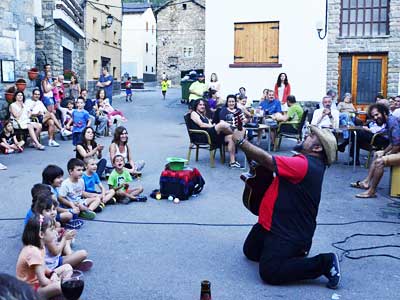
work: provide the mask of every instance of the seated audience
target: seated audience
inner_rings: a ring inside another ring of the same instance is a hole
[[[83,271],[87,271],[92,267],[93,263],[92,261],[87,259],[88,255],[87,251],[83,250],[73,251],[70,244],[76,235],[76,230],[69,230],[65,231],[64,229],[56,227],[56,207],[59,203],[50,196],[43,196],[38,198],[34,208],[35,215],[41,215],[51,219],[52,223],[46,232],[43,239],[45,251],[45,259],[46,267],[53,271],[57,268],[67,264],[72,266],[75,269]]]
[[[313,114],[313,118],[312,119],[311,124],[316,126],[320,128],[324,128],[337,129],[339,126],[339,111],[335,109],[332,109],[332,99],[330,96],[327,96],[323,97],[322,102],[323,107],[315,110]]]
[[[125,160],[123,156],[119,154],[114,156],[112,161],[114,169],[108,178],[108,182],[109,188],[115,190],[115,196],[118,202],[123,204],[127,204],[132,201],[137,202],[143,202],[147,201],[147,197],[143,195],[139,195],[143,192],[143,187],[139,185],[131,189],[129,183],[133,181],[130,172],[124,167],[125,163]]]
[[[376,197],[376,189],[383,175],[385,166],[400,166],[400,131],[399,122],[396,117],[388,116],[388,108],[380,104],[374,104],[369,107],[368,112],[370,116],[378,125],[385,123],[387,124],[387,134],[389,145],[383,150],[375,152],[374,159],[369,168],[368,176],[364,179],[351,184],[352,187],[364,189],[367,190],[355,196],[359,198],[372,198]]]
[[[261,114],[264,116],[265,115],[269,115],[273,116],[276,114],[283,114],[281,106],[281,102],[277,99],[274,98],[274,91],[269,89],[265,89],[263,92],[263,96],[259,105],[260,106],[262,110]],[[257,144],[260,145],[261,141],[261,137],[265,134],[265,130],[258,130],[258,139]],[[273,131],[274,130],[271,130],[270,139],[271,143],[271,147],[273,147],[274,139],[275,135]]]
[[[277,113],[271,117],[273,119],[279,122],[293,122],[290,124],[282,124],[280,128],[281,132],[293,133],[297,133],[298,131],[299,122],[300,122],[303,115],[303,110],[301,106],[296,102],[296,99],[294,95],[288,95],[286,99],[287,99],[287,105],[288,107],[287,114],[283,114]]]
[[[102,184],[100,178],[96,172],[98,168],[98,163],[96,158],[92,157],[89,157],[84,159],[86,170],[83,175],[83,179],[85,184],[85,191],[90,194],[99,194],[101,199],[100,205],[111,204],[115,204],[116,202],[115,198],[113,198],[115,194],[115,190],[106,190]]]
[[[59,145],[55,140],[56,129],[60,130],[62,136],[67,136],[73,134],[64,128],[63,128],[56,116],[55,113],[47,111],[46,107],[43,104],[39,99],[40,95],[40,91],[38,89],[34,89],[32,93],[32,99],[29,99],[24,103],[31,112],[31,117],[36,117],[42,125],[48,128],[48,136],[49,134],[48,146],[53,147],[58,147]]]
[[[124,159],[125,164],[124,165],[125,168],[131,175],[136,176],[140,175],[145,165],[145,161],[141,160],[134,162],[132,154],[131,149],[128,144],[128,133],[126,128],[122,126],[118,126],[115,131],[113,139],[111,144],[109,147],[110,161],[113,162],[115,155],[121,155]]]
[[[49,218],[41,215],[30,218],[25,226],[22,237],[22,241],[24,246],[19,254],[16,266],[16,275],[18,279],[29,284],[33,290],[37,292],[39,296],[48,299],[62,294],[61,287],[61,278],[66,278],[71,277],[73,269],[70,265],[64,265],[52,271],[45,265],[44,248],[44,239],[50,231],[53,221]]]
[[[355,125],[353,119],[354,119],[356,110],[352,102],[351,97],[352,97],[350,93],[345,93],[345,95],[342,102],[340,102],[337,106],[337,108],[339,112],[339,125],[343,127],[348,126],[353,126]],[[345,143],[347,142],[348,144],[349,135],[349,131],[347,130],[343,130],[343,138]]]
[[[25,143],[23,140],[19,141],[18,140],[14,132],[14,129],[11,121],[6,121],[4,125],[3,131],[1,132],[0,137],[0,148],[2,153],[9,154],[15,152],[23,152],[24,148],[23,147]]]
[[[396,109],[393,111],[392,115],[396,117],[396,118],[400,120],[400,95],[399,95],[394,98],[394,100]]]
[[[104,148],[104,146],[96,143],[95,138],[94,130],[90,127],[86,127],[82,133],[82,141],[77,144],[76,149],[76,158],[82,160],[89,158],[94,158],[98,159],[97,166],[97,170],[96,172],[100,178],[104,177],[104,173],[107,163],[106,159],[102,157],[102,151]]]
[[[58,202],[59,196],[59,189],[61,186],[63,180],[64,172],[59,166],[55,165],[47,165],[42,172],[42,183],[49,186],[53,195]],[[65,224],[74,228],[74,225],[80,226],[84,223],[80,220],[76,219],[80,211],[75,211],[64,208],[57,204],[56,211],[57,209],[56,221],[61,222],[59,223]],[[74,216],[76,218],[73,220]]]
[[[68,161],[67,168],[69,173],[69,177],[63,181],[59,190],[59,200],[62,206],[66,208],[71,208],[74,212],[79,211],[79,216],[83,218],[90,219],[94,219],[96,215],[95,211],[101,212],[101,207],[99,207],[100,201],[100,197],[97,196],[93,197],[85,192],[85,187],[84,182],[82,178],[84,166],[84,162],[75,158],[73,158]]]
[[[10,104],[9,108],[10,114],[10,118],[12,121],[14,129],[27,129],[29,133],[30,138],[32,139],[33,145],[37,150],[44,150],[45,148],[39,141],[40,133],[42,129],[42,125],[38,122],[34,122],[30,119],[32,114],[32,112],[24,104],[25,100],[25,96],[23,92],[17,91],[14,95],[13,103]]]

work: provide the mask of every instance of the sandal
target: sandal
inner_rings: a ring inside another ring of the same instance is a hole
[[[355,181],[357,182],[350,183],[350,186],[354,188],[363,189],[367,190],[369,188],[367,187],[366,186],[361,184],[361,181]]]
[[[40,144],[36,145],[35,149],[36,147],[36,149],[41,151],[45,150],[45,146],[41,145],[43,144]]]
[[[371,198],[375,198],[378,196],[375,194],[367,194],[362,193],[355,195],[355,197],[360,198],[366,199]]]

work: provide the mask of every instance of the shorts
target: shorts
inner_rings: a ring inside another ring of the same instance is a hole
[[[387,155],[382,157],[385,166],[400,166],[400,152],[398,153]]]
[[[126,95],[132,95],[132,90],[130,89],[126,89]]]
[[[162,91],[162,95],[165,96],[167,91]]]
[[[56,216],[56,220],[57,222],[61,222],[61,218],[60,213],[57,213]]]
[[[58,263],[56,267],[57,268],[63,265],[63,256],[60,255],[59,258]]]
[[[75,146],[79,143],[80,143],[82,135],[82,133],[80,132],[73,132],[72,137],[72,141],[74,146]]]
[[[43,104],[47,107],[55,104],[54,98],[50,97],[43,96],[42,100]]]

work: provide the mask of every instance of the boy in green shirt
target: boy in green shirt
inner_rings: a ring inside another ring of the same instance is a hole
[[[286,114],[280,114],[275,116],[275,120],[279,122],[285,122],[289,121],[294,123],[292,124],[285,124],[284,123],[285,127],[283,130],[281,126],[281,131],[297,133],[298,126],[303,114],[303,110],[301,106],[297,103],[296,102],[295,96],[291,95],[290,94],[287,98],[288,110]]]
[[[131,189],[129,187],[129,183],[132,182],[132,178],[128,170],[126,170],[124,166],[125,164],[123,155],[116,155],[113,159],[113,163],[114,169],[110,175],[108,181],[109,188],[114,190],[117,201],[123,204],[127,204],[132,201],[139,202],[143,202],[147,201],[147,197],[143,195],[139,195],[144,191],[142,186],[135,187]]]

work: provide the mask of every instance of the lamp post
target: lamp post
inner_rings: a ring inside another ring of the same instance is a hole
[[[113,16],[110,14],[109,14],[106,19],[106,24],[100,28],[105,29],[111,27],[113,22]]]
[[[325,15],[325,19],[324,32],[322,37],[321,34],[321,33],[323,29],[322,26],[322,24],[317,25],[317,29],[316,27],[318,33],[318,37],[322,40],[327,36],[328,16],[328,0],[326,0]]]

